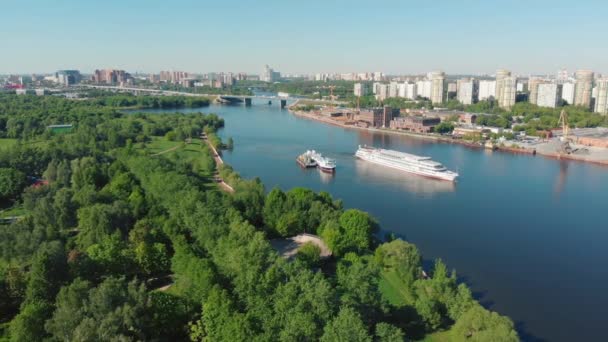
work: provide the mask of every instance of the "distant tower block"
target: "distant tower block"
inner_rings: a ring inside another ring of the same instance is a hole
[[[250,98],[245,98],[244,100],[245,106],[251,106],[252,104],[252,99]]]
[[[286,107],[287,101],[288,100],[282,99],[280,101],[280,108],[282,109]]]

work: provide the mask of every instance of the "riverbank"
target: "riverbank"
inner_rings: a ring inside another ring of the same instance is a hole
[[[397,135],[402,135],[444,143],[455,144],[477,149],[485,149],[486,147],[481,144],[439,135],[418,133],[405,131],[381,128],[362,127],[354,125],[348,125],[327,117],[313,114],[304,111],[300,111],[293,109],[298,103],[297,101],[289,107],[289,111],[296,116],[317,121],[336,126],[348,129],[353,129],[371,132],[379,132]],[[548,151],[547,149],[538,148],[522,148],[503,146],[498,146],[493,150],[497,151],[518,154],[536,155],[551,159],[568,160],[595,164],[598,165],[608,166],[608,149],[599,150],[598,148],[594,149],[607,156],[605,159],[592,159],[587,155],[560,154],[560,153]]]

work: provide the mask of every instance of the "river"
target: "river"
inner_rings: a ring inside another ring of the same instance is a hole
[[[207,108],[179,110],[185,112],[193,111],[214,112],[224,118],[226,125],[219,135],[234,138],[234,151],[224,153],[224,160],[246,178],[259,177],[269,190],[276,186],[285,190],[298,186],[327,191],[344,202],[345,206],[366,210],[378,219],[384,231],[390,231],[416,244],[422,252],[428,267],[434,258],[440,258],[457,271],[460,279],[468,284],[483,305],[513,319],[522,339],[529,341],[596,341],[605,338],[606,309],[608,305],[608,267],[608,231],[606,221],[608,209],[608,167],[529,156],[472,149],[464,146],[436,143],[413,137],[337,127],[297,117],[273,104],[256,98],[252,107],[213,105]],[[352,156],[360,143],[428,156],[461,174],[459,181],[454,184],[404,174],[357,160]],[[337,160],[336,174],[332,176],[313,170],[301,170],[294,159],[308,149],[315,149]]]

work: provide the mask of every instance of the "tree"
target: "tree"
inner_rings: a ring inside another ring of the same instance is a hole
[[[44,323],[51,314],[52,312],[52,306],[46,302],[42,301],[34,301],[25,305],[19,313],[10,324],[9,331],[10,340],[15,342],[30,341],[42,341],[48,336],[44,329]]]
[[[0,168],[0,201],[12,200],[21,193],[24,188],[26,184],[26,179],[25,174],[15,169],[11,168]]]
[[[90,288],[89,283],[78,279],[61,291],[57,301],[57,308],[45,327],[56,339],[81,341],[98,340],[117,340],[121,341],[130,340],[148,340],[147,335],[150,331],[150,301],[144,286],[134,281],[127,283],[124,278],[114,278],[110,277],[94,288]]]
[[[52,303],[61,286],[67,278],[68,274],[67,258],[63,247],[59,241],[55,241],[41,245],[32,262],[26,294],[26,303],[45,302]]]
[[[409,286],[417,279],[420,277],[422,271],[421,266],[421,256],[415,245],[399,239],[378,246],[375,252],[375,260],[385,269],[395,271],[403,282]]]
[[[106,237],[116,231],[126,234],[127,227],[130,226],[131,220],[129,208],[123,202],[116,202],[112,205],[104,204],[95,204],[91,206],[82,208],[78,210],[78,227],[80,232],[77,237],[77,242],[82,248],[86,248],[91,245],[102,242],[101,241]]]
[[[363,320],[368,324],[373,322],[385,312],[387,311],[387,306],[382,297],[379,287],[380,272],[374,261],[367,257],[360,257],[353,253],[347,253],[338,264],[336,275],[337,275],[338,291],[342,305],[352,307],[363,314]]]
[[[376,325],[375,335],[376,337],[376,341],[381,342],[404,342],[404,334],[402,330],[392,325],[387,323],[381,322]]]
[[[342,307],[335,318],[325,326],[324,333],[320,340],[323,342],[371,342],[372,340],[358,313],[353,309],[349,307]]]
[[[319,247],[315,244],[311,242],[307,242],[300,247],[297,252],[296,258],[304,262],[307,266],[312,267],[317,266],[320,261],[320,255],[321,251]]]
[[[366,250],[370,245],[372,234],[378,230],[377,223],[373,220],[369,214],[355,209],[348,209],[339,218],[340,225],[343,229],[343,239],[349,241],[351,249],[361,251]]]
[[[285,283],[279,285],[274,293],[272,302],[274,311],[274,315],[266,317],[266,330],[280,330],[279,339],[285,341],[318,340],[323,332],[323,326],[331,319],[335,305],[335,294],[329,282],[319,273],[293,266],[288,268],[286,276],[290,279]]]
[[[454,128],[454,124],[444,121],[435,126],[434,129],[435,132],[445,134],[443,133],[448,133],[452,132]]]
[[[284,192],[277,188],[275,188],[270,191],[266,197],[263,212],[263,217],[265,225],[271,230],[275,230],[278,222],[285,210],[287,198]]]
[[[191,332],[190,336],[191,340],[196,341],[210,340],[211,341],[250,341],[253,336],[253,330],[245,315],[235,310],[233,302],[226,290],[216,287],[210,291],[209,296],[203,305],[202,316],[200,320],[191,325]]]
[[[46,330],[56,338],[60,340],[67,341],[73,340],[73,333],[80,323],[82,316],[87,312],[83,305],[88,299],[89,292],[91,288],[91,284],[87,281],[77,279],[68,286],[63,287],[58,294],[56,302],[56,308],[51,319],[48,320],[45,325]]]
[[[482,307],[478,304],[476,304],[459,318],[454,325],[452,329],[454,336],[458,339],[465,339],[469,341],[499,341],[504,342],[519,341],[518,335],[514,328],[512,321],[508,318],[487,310]]]

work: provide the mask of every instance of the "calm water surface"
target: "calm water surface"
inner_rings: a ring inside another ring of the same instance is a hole
[[[428,142],[417,138],[346,129],[296,117],[275,105],[269,106],[257,99],[252,106],[213,106],[201,110],[216,113],[225,119],[226,126],[219,135],[234,138],[235,151],[224,153],[224,159],[245,178],[260,177],[268,190],[276,186],[286,190],[298,186],[327,191],[344,202],[345,206],[367,210],[379,220],[383,229],[404,237],[418,246],[427,261],[440,257],[469,284],[477,297],[486,307],[512,317],[525,341],[589,341],[606,340],[605,326],[608,321],[608,267],[608,227],[606,220],[608,209],[608,168],[594,165],[470,149],[462,146]],[[412,176],[356,160],[353,156],[359,143],[429,156],[461,174],[459,181],[454,184]],[[337,160],[337,172],[333,177],[314,170],[301,170],[294,159],[308,149],[315,149]]]

